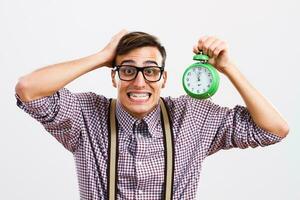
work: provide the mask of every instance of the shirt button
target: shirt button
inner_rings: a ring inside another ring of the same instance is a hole
[[[136,162],[137,166],[141,167],[140,166],[142,165],[142,161],[138,161]]]
[[[138,190],[138,194],[140,195],[144,193],[143,192],[142,190]]]

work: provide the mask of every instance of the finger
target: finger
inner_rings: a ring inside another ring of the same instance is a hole
[[[112,41],[116,40],[116,41],[120,40],[123,36],[127,34],[129,32],[125,29],[123,29],[120,31],[112,37]]]
[[[201,37],[198,41],[197,46],[198,52],[203,50],[203,45],[205,41],[208,37],[209,36],[205,36]]]
[[[216,38],[211,36],[209,37],[204,41],[202,49],[203,49],[203,54],[204,54],[208,55],[209,51],[208,53],[210,45],[216,40]]]
[[[117,34],[121,36],[122,36],[128,33],[128,30],[127,29],[123,29]]]
[[[194,45],[193,50],[193,51],[195,54],[199,54],[200,52],[198,48],[198,45]]]
[[[219,45],[217,45],[213,52],[213,56],[216,57],[217,57],[222,53],[227,51],[227,44],[226,43],[222,41]]]
[[[216,39],[216,40],[212,42],[208,49],[208,53],[207,54],[210,58],[214,57],[214,53],[213,53],[216,48],[222,43],[222,41],[218,39]]]

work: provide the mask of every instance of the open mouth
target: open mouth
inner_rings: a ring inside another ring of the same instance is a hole
[[[128,98],[134,101],[145,101],[149,99],[151,95],[152,94],[147,92],[143,93],[139,93],[129,92],[128,94],[127,92],[127,96],[130,97]]]

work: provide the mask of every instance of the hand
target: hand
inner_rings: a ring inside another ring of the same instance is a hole
[[[215,37],[211,36],[207,36],[200,38],[197,44],[193,47],[193,52],[197,54],[202,50],[203,54],[205,54],[209,56],[209,63],[214,66],[217,70],[223,73],[225,73],[225,69],[226,70],[231,67],[234,66],[233,62],[231,61],[229,57],[227,44],[223,41]]]
[[[116,55],[116,48],[121,38],[129,32],[125,29],[122,30],[112,37],[111,41],[100,51],[105,55],[105,61],[106,59],[105,66],[112,67],[112,62],[114,59]]]

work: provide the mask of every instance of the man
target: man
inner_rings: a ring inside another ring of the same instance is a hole
[[[110,101],[106,97],[92,93],[86,93],[74,94],[63,87],[83,74],[105,66],[113,68],[111,74],[112,84],[118,91],[116,110],[116,116],[118,127],[118,156],[117,191],[118,199],[162,199],[164,191],[165,155],[162,120],[161,121],[159,102],[161,89],[165,87],[168,73],[164,70],[166,55],[165,49],[154,36],[141,32],[128,32],[124,30],[113,37],[107,46],[96,54],[76,60],[44,67],[20,78],[16,88],[18,106],[42,123],[45,128],[74,155],[77,169],[81,199],[107,199],[108,193],[107,185],[108,179],[108,117]],[[288,134],[288,124],[265,98],[246,80],[233,63],[230,57],[225,42],[215,37],[208,36],[201,38],[193,48],[193,52],[197,54],[201,50],[211,58],[209,62],[219,71],[229,78],[245,102],[246,107],[238,106],[231,109],[218,106],[208,100],[196,100],[184,95],[178,98],[164,98],[169,111],[174,143],[174,179],[172,191],[173,199],[194,199],[198,181],[200,177],[201,164],[205,157],[212,154],[221,149],[254,147],[270,145],[278,142]]]

